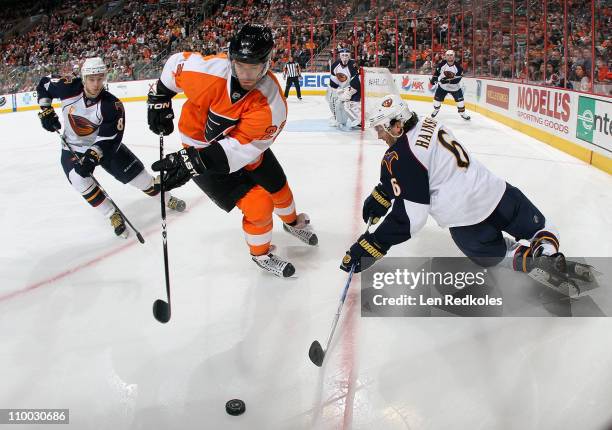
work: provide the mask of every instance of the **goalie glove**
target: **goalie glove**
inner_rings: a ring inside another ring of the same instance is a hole
[[[353,88],[349,86],[344,88],[337,90],[338,99],[342,101],[350,101],[351,97],[358,91]]]
[[[164,190],[168,191],[181,186],[188,182],[192,177],[203,173],[206,169],[197,149],[193,147],[190,147],[167,155],[162,159],[157,161],[152,164],[152,170],[160,172],[164,175]]]
[[[389,248],[388,246],[385,246],[378,243],[373,235],[368,232],[359,237],[359,238],[346,253],[339,268],[348,273],[353,265],[354,267],[354,273],[358,273],[371,267],[374,263],[385,255]]]
[[[386,192],[382,184],[378,184],[364,202],[362,213],[363,220],[367,223],[370,218],[372,218],[372,225],[377,224],[381,217],[385,215],[391,206],[391,199]]]

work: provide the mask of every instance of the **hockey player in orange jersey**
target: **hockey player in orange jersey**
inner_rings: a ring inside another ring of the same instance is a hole
[[[174,130],[171,98],[182,90],[188,98],[182,108],[178,128],[184,148],[152,164],[153,171],[164,171],[165,188],[169,190],[180,186],[192,179],[220,207],[229,212],[236,205],[243,213],[243,228],[253,261],[265,270],[281,277],[291,276],[295,271],[294,265],[274,254],[271,244],[273,212],[282,219],[284,230],[311,246],[319,242],[306,214],[296,214],[293,196],[282,168],[270,148],[285,124],[287,116],[287,105],[277,80],[269,69],[270,59],[274,43],[270,27],[247,24],[230,40],[229,57],[224,54],[204,57],[195,53],[185,52],[172,55],[166,62],[155,91],[148,95],[148,124],[153,133],[168,135]]]

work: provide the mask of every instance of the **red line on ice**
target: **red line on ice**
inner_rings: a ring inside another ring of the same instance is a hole
[[[50,277],[27,286],[21,289],[0,296],[0,302],[5,301],[33,290],[53,283],[107,259],[133,246],[138,243],[133,230],[130,235],[134,238],[120,246],[110,250],[83,263],[81,263],[75,266]],[[204,196],[200,196],[190,207],[189,210],[191,210],[198,206],[204,200]],[[183,217],[189,213],[189,211],[181,216],[174,217],[170,219],[167,219],[167,224],[173,223],[174,221]],[[156,227],[150,229],[145,232],[145,235],[150,235],[160,227]]]
[[[341,341],[343,346],[341,353],[341,364],[343,372],[342,378],[346,381],[346,393],[342,429],[350,429],[352,426],[354,401],[357,372],[357,367],[355,362],[356,348],[356,328],[355,324],[358,311],[356,305],[358,302],[358,292],[359,284],[356,280],[359,276],[353,277],[346,300],[345,307],[344,328],[341,332]],[[363,133],[360,137],[355,186],[354,193],[352,234],[355,238],[362,233],[364,223],[361,218],[361,205],[363,166]]]

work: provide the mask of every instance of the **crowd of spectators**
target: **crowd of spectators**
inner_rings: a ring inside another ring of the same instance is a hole
[[[99,0],[68,0],[44,13],[25,34],[11,38],[2,44],[0,72],[0,93],[33,89],[41,76],[52,73],[64,75],[78,69],[85,57],[100,56],[104,58],[109,68],[109,81],[130,80],[137,78],[137,71],[145,71],[148,65],[169,52],[178,41],[185,38],[197,22],[196,2],[167,3],[134,1],[127,1],[121,6],[119,2],[106,4],[109,9],[102,17],[94,20],[92,13],[105,2]]]
[[[340,48],[349,48],[360,65],[385,67],[402,72],[430,73],[446,49],[454,49],[467,74],[517,80],[607,94],[611,87],[612,7],[607,3],[596,2],[593,33],[591,2],[580,0],[548,0],[544,3],[538,0],[514,0],[514,10],[510,0],[361,0],[226,0],[219,2],[188,0],[107,1],[103,0],[14,1],[14,7],[0,12],[3,24],[0,30],[8,31],[29,15],[37,17],[33,26],[21,35],[7,34],[2,43],[0,70],[0,94],[32,89],[41,75],[52,73],[65,74],[75,72],[85,56],[101,55],[108,62],[110,81],[157,77],[164,60],[172,51],[189,50],[209,55],[225,51],[231,37],[245,22],[265,23],[273,28],[276,44],[272,67],[280,71],[290,55],[305,69],[314,70],[316,56],[325,50],[333,54]],[[102,5],[108,8],[94,15]],[[203,4],[213,5],[204,12]]]

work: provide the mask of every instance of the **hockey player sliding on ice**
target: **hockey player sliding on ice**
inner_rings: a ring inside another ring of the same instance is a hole
[[[230,41],[229,56],[223,54],[205,57],[195,53],[185,52],[172,55],[165,65],[155,91],[148,96],[148,120],[150,129],[157,134],[170,134],[173,130],[171,98],[183,90],[187,98],[181,112],[179,130],[184,149],[152,164],[153,170],[164,172],[165,186],[169,189],[181,186],[191,179],[220,207],[228,212],[236,206],[243,212],[243,228],[253,261],[263,269],[280,277],[289,277],[295,272],[294,266],[274,253],[271,243],[274,213],[282,219],[284,230],[310,245],[317,245],[317,240],[306,214],[296,214],[294,199],[283,169],[272,152],[270,147],[284,126],[287,118],[287,106],[279,84],[269,68],[274,41],[269,27],[246,24]]]
[[[350,59],[350,53],[347,49],[343,48],[339,51],[339,59],[333,63],[330,68],[330,77],[329,86],[327,90],[326,96],[332,115],[331,125],[346,128],[360,127],[361,123],[361,93],[359,75],[359,71],[354,61]]]
[[[122,216],[106,198],[90,176],[98,164],[123,184],[129,184],[158,199],[160,190],[153,177],[145,168],[143,164],[122,142],[125,125],[124,109],[121,101],[105,89],[107,69],[102,59],[98,57],[86,59],[81,69],[81,78],[70,77],[66,78],[43,77],[37,87],[38,102],[41,109],[38,115],[44,129],[53,132],[61,129],[60,121],[52,105],[52,99],[57,98],[61,99],[64,128],[63,136],[65,141],[80,156],[80,161],[75,159],[69,149],[64,147],[61,154],[61,163],[68,180],[76,191],[80,193],[87,202],[104,216],[109,218],[117,236],[127,237],[129,231]],[[167,203],[168,208],[181,212],[185,209],[185,202],[171,195]]]
[[[463,69],[460,64],[455,62],[455,54],[453,50],[448,50],[445,54],[445,60],[439,63],[435,70],[430,82],[433,86],[437,82],[438,86],[435,92],[433,104],[434,110],[431,115],[432,118],[438,114],[442,103],[449,92],[452,95],[457,105],[458,112],[463,119],[470,120],[470,116],[465,111],[464,94],[459,84],[462,78]]]
[[[539,282],[566,295],[573,295],[579,291],[574,280],[591,281],[593,274],[588,266],[568,261],[559,251],[559,235],[550,222],[521,191],[496,176],[469,154],[446,126],[429,117],[420,121],[398,95],[387,96],[368,120],[380,139],[390,145],[382,160],[380,182],[364,202],[362,219],[367,220],[372,217],[373,224],[390,211],[375,232],[362,235],[350,248],[342,262],[341,269],[348,271],[354,264],[356,273],[366,269],[386,254],[390,247],[407,241],[424,226],[430,214],[441,227],[449,227],[452,238],[461,251],[478,265],[487,266],[498,264],[506,257],[510,257],[514,270],[527,273]],[[503,236],[503,232],[510,234],[514,239]]]

